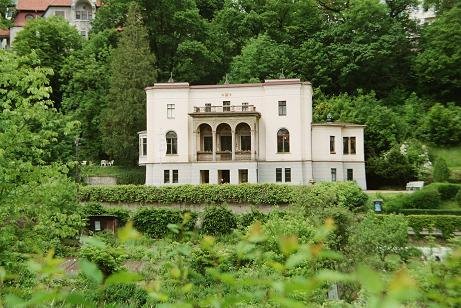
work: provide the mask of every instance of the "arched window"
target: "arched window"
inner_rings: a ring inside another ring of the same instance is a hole
[[[175,132],[173,131],[168,131],[166,135],[166,143],[167,147],[166,150],[166,154],[177,154],[177,136]]]
[[[277,133],[277,152],[280,153],[285,153],[289,152],[289,132],[288,130],[283,128],[284,129],[280,129]]]

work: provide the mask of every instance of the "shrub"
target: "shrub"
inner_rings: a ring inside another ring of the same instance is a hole
[[[235,215],[228,209],[224,207],[218,206],[213,207],[208,207],[205,211],[203,217],[202,227],[202,231],[207,234],[214,235],[219,235],[231,233],[237,226],[237,220]]]
[[[384,209],[389,212],[396,211],[403,209],[434,209],[438,208],[441,204],[441,199],[440,194],[437,190],[433,189],[422,189],[424,190],[417,191],[413,193],[407,194],[402,194],[390,200],[384,204]]]
[[[148,294],[145,290],[139,287],[133,283],[123,283],[117,284],[107,286],[103,291],[101,296],[101,300],[107,303],[133,307],[141,307],[146,303]]]
[[[251,212],[245,213],[238,216],[238,223],[240,228],[244,228],[249,226],[255,221],[265,222],[267,218],[267,215],[257,210],[252,210]]]
[[[153,238],[161,238],[167,235],[169,231],[168,226],[170,224],[181,224],[183,221],[183,215],[184,211],[166,209],[152,208],[145,208],[137,211],[133,217],[134,227],[139,231]],[[187,230],[191,230],[195,225],[197,219],[197,215],[191,212],[192,218],[185,226]]]
[[[445,201],[448,200],[453,200],[458,192],[460,191],[461,185],[451,184],[439,184],[441,185],[437,185],[437,189],[441,196],[441,199]]]
[[[461,209],[401,209],[396,211],[396,213],[400,213],[406,215],[426,215],[424,214],[431,215],[454,215],[461,216]]]
[[[454,235],[454,231],[461,230],[461,216],[449,215],[408,215],[404,217],[407,219],[409,225],[417,235],[420,235],[421,231],[425,229],[428,230],[439,229],[442,233],[442,238],[448,238]]]
[[[338,206],[348,208],[355,208],[363,206],[367,202],[368,197],[355,182],[321,182],[309,187],[299,187],[293,194],[296,203],[305,207],[310,207],[314,206],[318,207],[333,206]]]
[[[450,174],[446,161],[442,158],[438,158],[435,163],[434,165],[433,172],[433,181],[436,182],[447,182],[449,178]]]
[[[116,248],[106,246],[100,247],[85,245],[80,250],[80,257],[85,258],[91,262],[95,263],[98,267],[106,276],[112,273],[123,269],[122,264],[126,257],[122,252],[122,251]]]
[[[458,204],[459,205],[461,206],[461,188],[456,195],[454,199],[455,199],[455,200]]]

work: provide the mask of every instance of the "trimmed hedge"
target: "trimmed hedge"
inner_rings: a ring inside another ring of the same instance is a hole
[[[454,231],[461,231],[461,217],[453,215],[408,215],[404,217],[406,218],[410,227],[412,228],[416,235],[420,235],[420,232],[424,229],[430,230],[437,229],[441,231],[443,238],[448,238],[454,235]]]
[[[406,215],[450,215],[461,216],[461,209],[401,209],[394,212]]]
[[[413,193],[407,194],[402,194],[384,203],[384,209],[390,212],[397,211],[401,209],[435,209],[439,208],[442,202],[440,194],[437,190],[433,189],[422,189],[424,190],[417,191]]]
[[[206,209],[203,216],[203,220],[202,224],[201,229],[205,234],[214,235],[219,235],[231,233],[237,226],[237,219],[235,215],[228,209],[224,207],[220,206],[210,207]]]
[[[436,189],[440,194],[442,200],[445,201],[450,200],[454,200],[457,194],[460,190],[461,189],[461,185],[456,184],[442,183],[433,183],[424,188],[425,190],[432,189]]]
[[[183,221],[183,215],[184,211],[165,209],[148,208],[144,208],[136,212],[133,218],[134,226],[137,230],[153,238],[161,238],[165,236],[169,233],[168,224],[181,224]],[[196,223],[198,214],[191,212],[191,219],[185,226],[187,230],[192,230]]]
[[[319,183],[312,186],[302,186],[271,184],[207,185],[142,186],[130,185],[104,186],[85,186],[80,189],[79,194],[80,201],[91,201],[123,203],[149,203],[172,204],[221,204],[225,203],[234,204],[273,205],[284,205],[296,203],[310,205],[318,203],[324,207],[327,202],[337,205],[352,207],[362,206],[367,199],[366,194],[354,183],[349,182],[345,183]],[[328,199],[320,198],[324,193],[328,194]]]

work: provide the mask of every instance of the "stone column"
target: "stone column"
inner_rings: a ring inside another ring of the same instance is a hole
[[[195,162],[197,161],[197,146],[196,148],[197,140],[197,134],[196,130],[193,130],[192,147],[192,161]]]
[[[231,148],[232,154],[232,161],[236,160],[235,159],[235,144],[236,146],[235,137],[236,137],[235,134],[235,130],[233,130],[231,131],[232,139],[232,144]]]
[[[256,148],[257,148],[255,140],[256,140],[255,135],[255,131],[253,128],[251,131],[251,160],[253,161],[255,160],[256,152]]]
[[[216,161],[216,152],[217,144],[216,135],[216,131],[214,130],[212,130],[212,161]]]

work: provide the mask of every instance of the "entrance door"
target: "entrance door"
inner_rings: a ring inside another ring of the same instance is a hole
[[[230,183],[230,170],[218,170],[218,183],[221,184]]]

